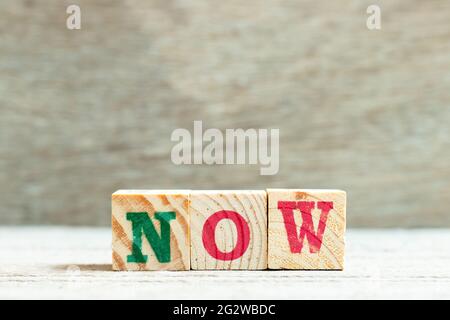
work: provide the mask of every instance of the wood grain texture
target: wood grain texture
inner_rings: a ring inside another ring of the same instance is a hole
[[[119,190],[112,195],[112,237],[113,262],[112,266],[114,270],[190,270],[190,256],[189,217],[188,213],[189,199],[189,191],[139,190]],[[175,212],[175,219],[170,222],[170,262],[159,262],[147,238],[142,233],[142,254],[147,255],[149,259],[144,263],[127,262],[127,256],[132,253],[133,238],[132,223],[126,219],[126,214],[130,212],[146,212],[150,218],[154,221],[155,228],[161,237],[161,223],[154,219],[156,212]]]
[[[268,189],[268,216],[269,221],[268,236],[268,263],[269,269],[299,269],[342,270],[344,266],[346,215],[346,192],[337,190],[278,189]],[[303,217],[304,213],[298,208],[291,210],[285,215],[293,217],[292,221],[287,219],[279,208],[280,201],[296,205],[301,202],[313,204],[313,208],[310,212],[306,211],[306,216],[312,217],[313,229],[311,230],[305,227]],[[324,220],[322,215],[325,210],[320,210],[319,206],[322,201],[333,204]],[[296,243],[297,241],[304,246],[300,249],[296,248],[298,252],[291,248],[291,242]],[[312,249],[314,240],[321,240],[321,244]],[[292,233],[288,233],[286,228],[295,223]],[[318,235],[320,227],[324,226],[323,235]],[[304,232],[304,238],[299,237]],[[308,240],[311,235],[312,241]]]
[[[276,272],[264,271],[237,271],[113,272],[111,266],[111,228],[25,227],[0,227],[0,299],[156,299],[270,299],[450,299],[450,229],[416,229],[412,230],[352,229],[347,230],[346,267],[344,271],[335,272],[282,270]]]
[[[450,27],[450,0],[345,0],[323,1],[299,0],[232,0],[219,2],[207,0],[121,0],[10,0],[0,2],[0,203],[9,213],[0,213],[0,224],[38,224],[109,225],[110,194],[120,188],[258,189],[291,187],[326,188],[332,186],[347,191],[352,200],[352,212],[347,219],[350,227],[450,227],[450,125]],[[277,176],[259,176],[259,166],[175,166],[170,159],[172,131],[177,128],[192,129],[193,120],[203,120],[204,128],[280,128],[280,170]],[[382,30],[372,32],[366,28],[366,8],[375,2],[382,9]],[[67,5],[79,4],[82,11],[82,30],[73,32],[66,29]]]
[[[252,190],[242,191],[238,190],[228,191],[219,191],[193,191],[191,195],[191,202],[189,210],[191,221],[191,268],[195,270],[236,269],[267,269],[267,196],[265,191]],[[233,222],[230,218],[224,219],[219,222],[214,229],[216,238],[207,238],[208,242],[216,243],[216,250],[211,252],[232,253],[237,247],[239,251],[238,233],[246,234],[244,230],[248,225],[249,237],[248,246],[239,258],[234,257],[226,260],[216,259],[207,251],[202,237],[206,222],[215,214],[224,210],[236,212],[246,223]]]

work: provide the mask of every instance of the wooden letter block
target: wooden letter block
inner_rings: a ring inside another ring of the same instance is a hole
[[[159,190],[119,190],[112,195],[112,234],[113,270],[190,270],[190,252],[189,219],[188,211],[190,191],[178,190],[169,191]]]
[[[269,219],[268,242],[268,263],[269,269],[307,269],[342,270],[344,266],[344,239],[346,224],[346,192],[337,190],[312,190],[290,189],[268,189],[268,213]]]
[[[265,191],[249,191],[192,191],[191,196],[191,203],[189,209],[191,220],[191,268],[195,270],[234,269],[267,269],[267,195]]]

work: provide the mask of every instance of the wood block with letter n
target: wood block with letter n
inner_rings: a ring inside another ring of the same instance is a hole
[[[189,219],[188,211],[190,191],[180,190],[119,190],[112,195],[112,230],[113,270],[190,270],[190,252]]]
[[[346,225],[346,192],[337,190],[313,190],[291,189],[268,189],[268,214],[269,218],[268,239],[268,263],[269,269],[291,269],[342,270],[344,266],[344,240]]]
[[[254,190],[242,191],[233,190],[227,191],[192,191],[191,196],[191,202],[189,210],[191,221],[191,269],[198,270],[231,269],[259,270],[267,268],[267,195],[265,191]]]

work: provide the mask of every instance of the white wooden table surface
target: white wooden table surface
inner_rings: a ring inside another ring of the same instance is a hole
[[[260,271],[116,272],[111,271],[110,229],[103,228],[32,227],[0,227],[0,298],[104,298],[187,299],[261,299],[376,298],[450,298],[450,229],[400,230],[347,230],[346,270],[340,272],[332,271]]]

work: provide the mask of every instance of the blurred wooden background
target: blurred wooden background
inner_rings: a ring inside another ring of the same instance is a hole
[[[0,4],[0,200],[0,224],[53,224],[108,225],[110,220],[110,194],[118,188],[192,188],[205,189],[285,187],[340,188],[348,191],[348,221],[350,226],[387,226],[391,227],[450,226],[450,2],[446,0],[333,1],[245,0],[214,1],[198,0],[95,0],[3,0]],[[192,128],[193,120],[203,120],[204,126],[218,128],[280,128],[280,170],[277,176],[259,176],[259,166],[174,166],[170,159],[170,133],[177,128]],[[369,31],[366,27],[366,7],[374,2],[382,8],[382,31]],[[77,3],[82,9],[82,31],[66,30],[66,6]]]

